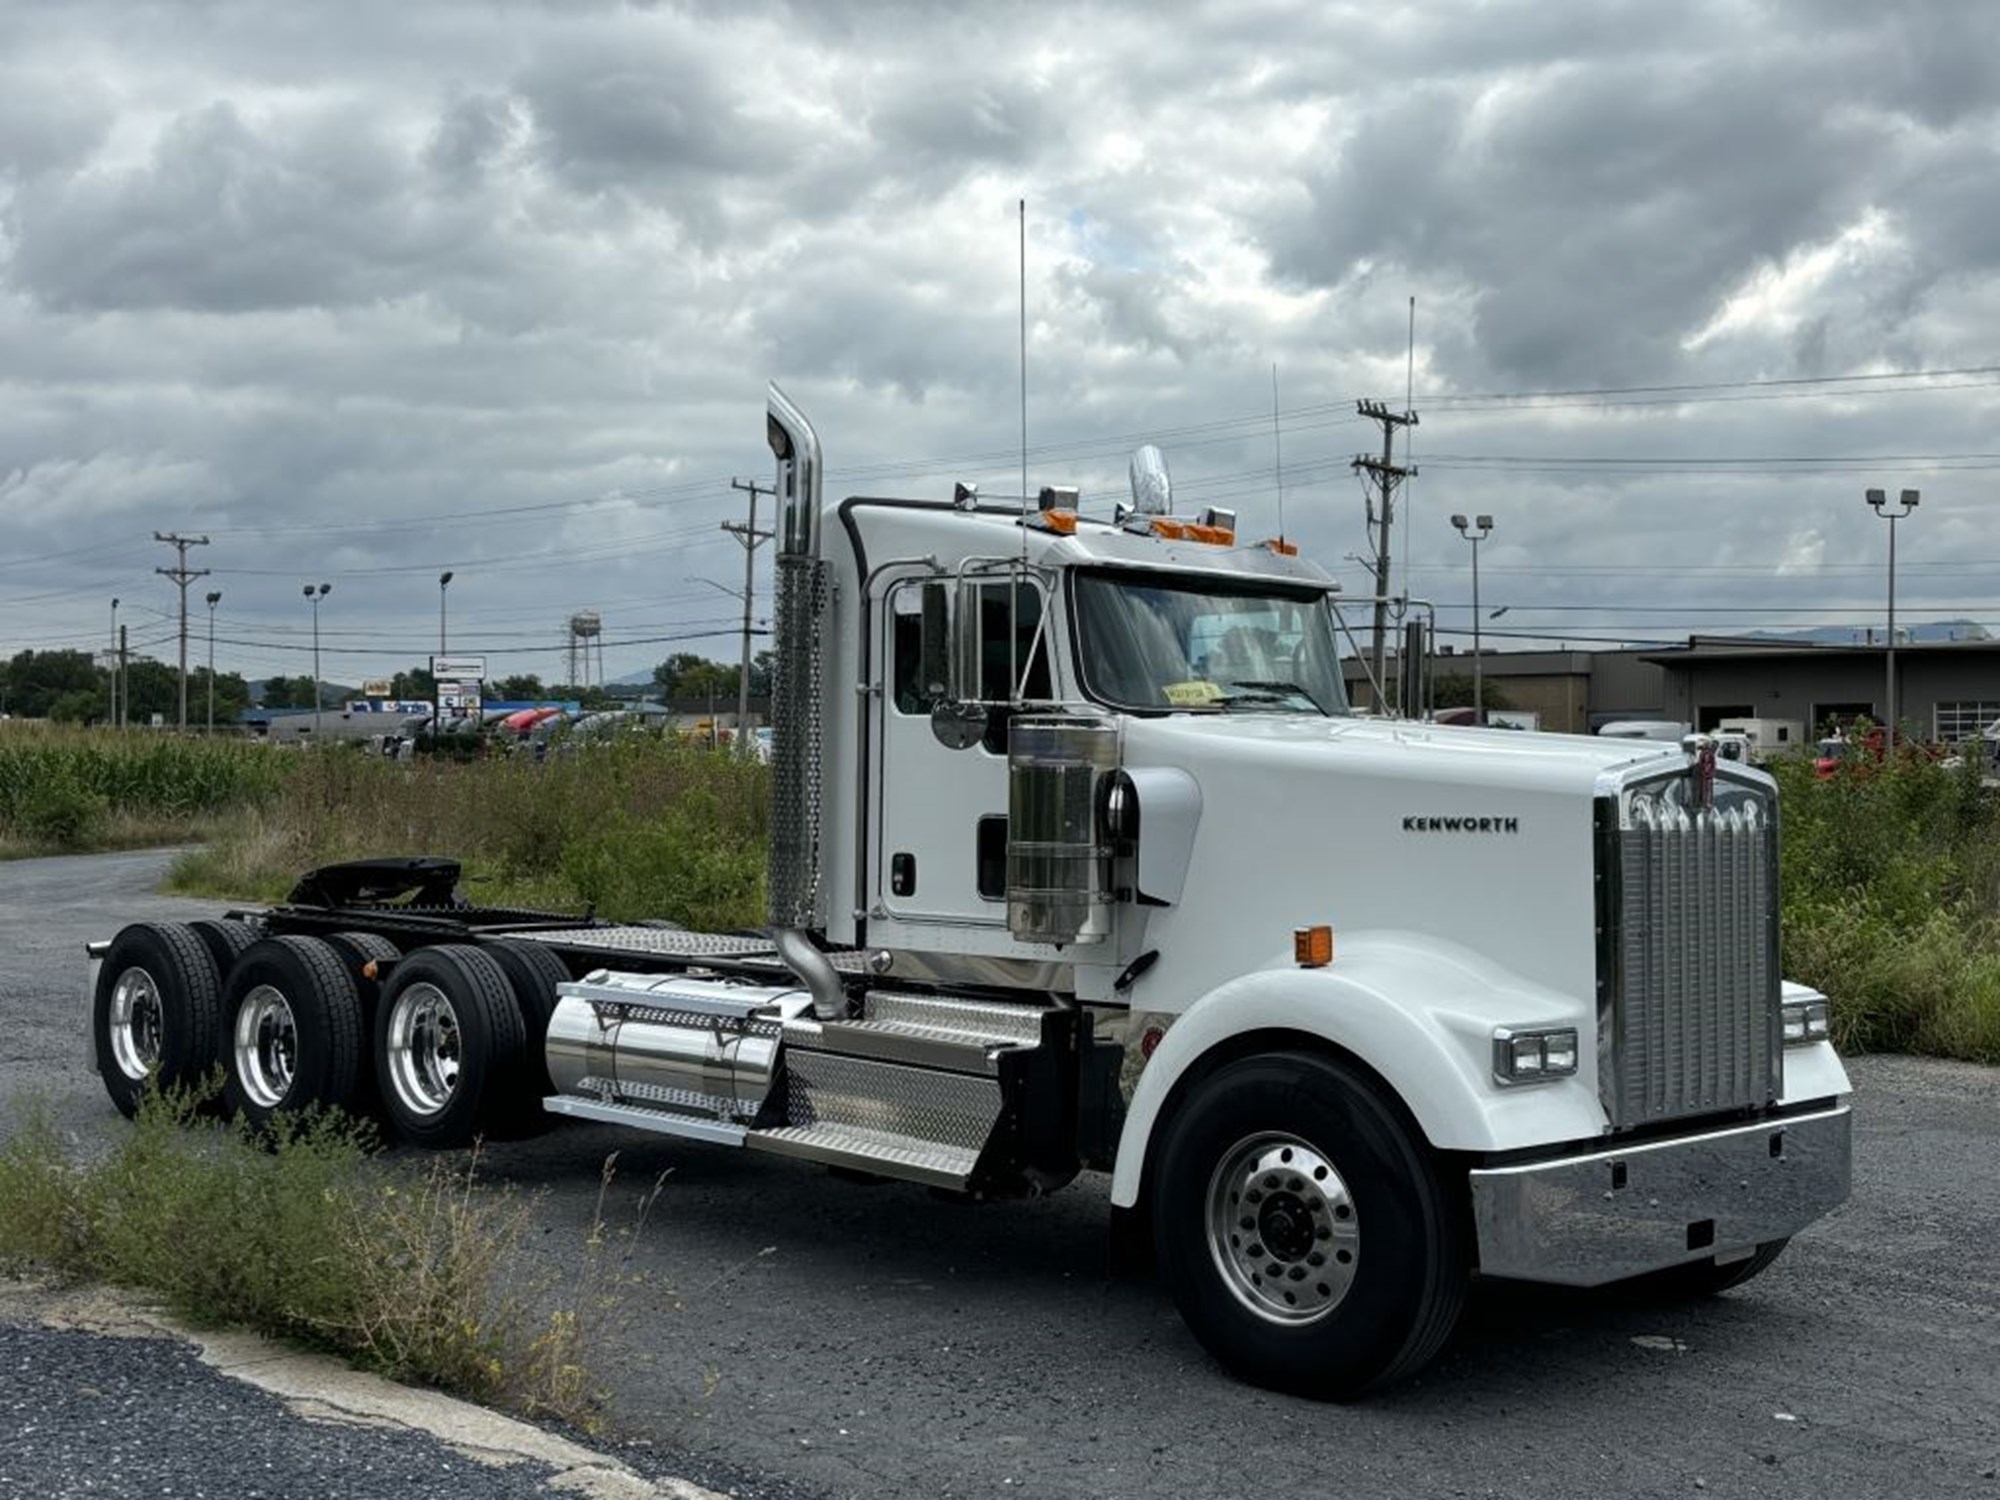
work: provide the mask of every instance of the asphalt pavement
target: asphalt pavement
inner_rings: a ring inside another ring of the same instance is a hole
[[[722,1490],[792,1496],[1550,1496],[2000,1496],[2000,1070],[1886,1056],[1858,1059],[1854,1201],[1801,1236],[1763,1277],[1719,1299],[1680,1305],[1490,1285],[1477,1290],[1460,1335],[1418,1380],[1352,1407],[1317,1405],[1240,1386],[1209,1363],[1156,1285],[1105,1274],[1106,1182],[1095,1177],[1029,1205],[966,1207],[903,1185],[854,1185],[802,1163],[568,1123],[535,1141],[487,1146],[486,1170],[536,1193],[537,1251],[551,1270],[573,1268],[596,1211],[602,1163],[618,1153],[609,1217],[630,1229],[641,1192],[665,1178],[645,1224],[619,1240],[621,1291],[596,1345],[623,1453]],[[0,865],[0,1095],[34,1086],[77,1131],[122,1129],[83,1060],[82,942],[134,919],[213,914],[215,906],[149,896],[163,856],[125,855]]]

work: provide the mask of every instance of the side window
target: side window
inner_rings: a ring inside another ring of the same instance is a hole
[[[924,689],[921,674],[922,640],[921,582],[911,581],[898,585],[890,594],[892,670],[891,674],[892,704],[896,711],[906,715],[927,716],[935,705]]]
[[[1022,696],[1030,700],[1046,700],[1053,696],[1047,637],[1039,633],[1044,614],[1041,591],[1031,584],[1010,581],[979,584],[981,684],[980,695],[984,702],[1010,702],[1018,682]]]
[[[977,616],[979,681],[975,687],[980,701],[1004,704],[1014,699],[1017,682],[1029,700],[1045,700],[1054,696],[1050,665],[1050,644],[1042,630],[1044,611],[1042,592],[1032,584],[1003,581],[972,585],[966,593]],[[929,715],[935,703],[924,690],[921,674],[922,642],[921,582],[914,580],[898,585],[890,595],[893,707],[900,713],[914,716]]]

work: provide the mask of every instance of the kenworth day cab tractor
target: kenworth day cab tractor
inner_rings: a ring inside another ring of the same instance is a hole
[[[1107,1171],[1118,1237],[1147,1240],[1188,1324],[1220,1362],[1250,1381],[1343,1397],[1416,1370],[1449,1335],[1472,1274],[1587,1287],[1644,1275],[1696,1294],[1752,1277],[1850,1190],[1849,1082],[1827,1038],[1827,1000],[1778,975],[1777,792],[1764,773],[1714,759],[1712,746],[1503,732],[1355,717],[1345,700],[1330,577],[1285,543],[1240,541],[1227,512],[1177,518],[1157,453],[1134,456],[1134,497],[1110,521],[1080,516],[1068,489],[1026,504],[821,497],[822,449],[804,415],[773,386],[767,414],[780,498],[769,935],[723,935],[468,904],[448,859],[377,859],[312,871],[281,906],[193,924],[134,924],[92,950],[93,1052],[113,1100],[129,1111],[148,1081],[181,1082],[224,1063],[227,1105],[254,1123],[315,1104],[372,1110],[404,1141],[446,1148],[562,1115],[998,1199],[1051,1191],[1085,1170]]]

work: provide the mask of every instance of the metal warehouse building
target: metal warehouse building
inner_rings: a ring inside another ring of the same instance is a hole
[[[1863,715],[1879,724],[1888,712],[1885,649],[1881,646],[1788,645],[1781,646],[1705,641],[1697,636],[1687,647],[1642,653],[1639,659],[1662,670],[1661,716],[1710,730],[1724,718],[1754,717],[1798,720],[1814,733]],[[1916,738],[1951,743],[1971,736],[2000,717],[2000,641],[1900,642],[1895,652],[1900,720]]]
[[[1879,723],[1887,713],[1885,649],[1881,646],[1748,642],[1693,636],[1687,646],[1638,650],[1487,652],[1479,660],[1485,682],[1515,709],[1535,712],[1544,730],[1589,734],[1611,720],[1672,720],[1711,730],[1727,717],[1795,720],[1815,736],[1826,726],[1865,716]],[[2000,717],[2000,640],[1900,643],[1896,651],[1900,718],[1916,737],[1949,743],[1971,736]],[[1346,664],[1351,699],[1360,708],[1374,701],[1360,660],[1351,657]],[[1430,659],[1433,674],[1471,676],[1471,655],[1444,653]]]

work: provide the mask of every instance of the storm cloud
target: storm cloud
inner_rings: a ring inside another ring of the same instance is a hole
[[[324,579],[329,675],[352,681],[418,662],[435,641],[438,572],[452,568],[453,645],[487,650],[497,670],[556,673],[565,616],[599,607],[613,676],[688,648],[728,657],[742,553],[719,524],[743,513],[731,477],[765,475],[760,392],[777,377],[817,420],[837,486],[940,495],[954,478],[1018,488],[1019,203],[1026,200],[1030,483],[1070,482],[1108,508],[1131,440],[1157,437],[1189,499],[1237,506],[1247,528],[1277,528],[1272,367],[1277,369],[1287,531],[1358,591],[1365,516],[1350,461],[1380,442],[1353,402],[1416,395],[1415,481],[1399,513],[1393,586],[1441,602],[1446,628],[1469,627],[1467,552],[1444,517],[1477,508],[1499,519],[1481,560],[1488,602],[1529,640],[1662,639],[1703,631],[1875,619],[1885,540],[1860,491],[1920,485],[1925,507],[1903,531],[1898,611],[1994,619],[1986,507],[2000,310],[2000,60],[1972,3],[1892,13],[1864,4],[1204,4],[387,4],[16,2],[0,44],[0,651],[102,643],[111,596],[156,650],[174,608],[154,530],[208,533],[224,669],[297,672],[309,623],[298,585]]]

